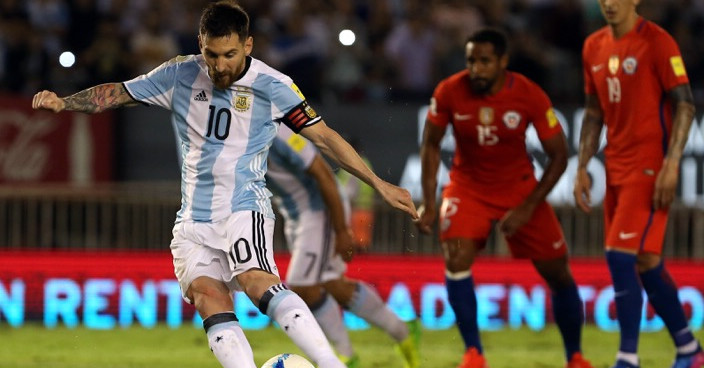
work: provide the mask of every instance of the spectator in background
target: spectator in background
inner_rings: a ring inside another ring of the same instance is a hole
[[[70,16],[68,6],[66,2],[61,0],[29,0],[27,3],[27,9],[29,13],[30,21],[34,32],[38,31],[41,35],[44,46],[50,56],[58,55],[66,45],[65,38],[70,20]]]
[[[433,28],[426,10],[419,8],[411,8],[408,13],[406,19],[394,27],[385,43],[385,54],[397,71],[392,86],[392,98],[418,100],[425,100],[432,89],[436,74],[436,34]]]
[[[95,0],[74,0],[69,2],[69,15],[70,21],[67,28],[66,40],[66,44],[69,50],[75,54],[79,55],[92,44],[95,38],[101,36],[96,34],[101,20]]]
[[[484,19],[479,9],[465,1],[459,0],[442,0],[436,2],[432,9],[432,19],[434,26],[438,31],[437,44],[438,53],[437,57],[438,73],[439,78],[444,78],[465,67],[466,59],[463,49],[467,36],[473,33],[484,26]]]
[[[84,52],[82,56],[82,60],[94,83],[106,83],[121,80],[125,80],[131,74],[129,59],[128,55],[123,52],[128,47],[126,39],[120,33],[118,20],[112,17],[106,17],[101,20],[98,25],[95,39]]]
[[[0,0],[0,64],[3,68],[0,72],[0,87],[8,91],[19,92],[23,90],[23,85],[27,77],[27,73],[24,67],[26,63],[26,55],[29,43],[29,37],[32,32],[29,20],[29,15],[19,0]]]
[[[162,16],[168,10],[154,7],[142,13],[140,26],[130,39],[130,46],[135,63],[133,73],[141,74],[147,72],[160,65],[162,62],[179,53],[178,45],[174,36],[169,30],[167,26],[168,19]]]
[[[321,44],[320,39],[311,35],[306,28],[306,13],[300,4],[292,2],[282,16],[280,25],[282,29],[276,37],[272,39],[265,58],[271,61],[272,65],[298,82],[299,87],[307,92],[307,97],[313,100],[319,100],[321,96],[321,84],[323,72],[323,62],[327,45]]]

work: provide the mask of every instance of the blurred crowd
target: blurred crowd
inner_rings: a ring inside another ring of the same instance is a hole
[[[474,31],[485,26],[499,26],[509,34],[511,42],[511,69],[524,73],[545,88],[555,103],[582,104],[581,47],[586,35],[604,24],[596,0],[239,0],[252,17],[253,54],[293,78],[309,99],[327,101],[426,101],[437,81],[465,67],[464,40]],[[0,0],[0,93],[30,96],[39,89],[52,89],[61,94],[71,93],[94,84],[126,80],[148,71],[174,56],[199,52],[196,38],[199,15],[207,0]],[[680,44],[699,107],[704,99],[704,0],[644,0],[638,11],[669,31]],[[59,65],[59,54],[70,50],[76,57],[76,63],[68,69]],[[345,47],[337,39],[342,29],[352,30],[356,37],[354,44]]]

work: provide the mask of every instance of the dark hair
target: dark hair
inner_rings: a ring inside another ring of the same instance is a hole
[[[243,42],[249,37],[249,17],[243,8],[231,1],[220,1],[210,4],[203,10],[199,25],[199,34],[214,37],[223,37],[235,33],[239,36],[241,42]]]
[[[508,42],[507,37],[504,32],[494,28],[486,28],[476,32],[467,38],[466,44],[470,42],[477,43],[489,43],[493,45],[494,49],[496,55],[500,57],[506,54],[508,50]]]

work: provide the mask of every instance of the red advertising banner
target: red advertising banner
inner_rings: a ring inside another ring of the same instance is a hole
[[[113,150],[112,135],[112,113],[108,112],[93,115],[64,112],[57,114],[45,111],[36,111],[31,108],[31,100],[26,98],[0,97],[0,183],[70,182],[83,184],[98,181],[106,181],[112,179],[112,154]]]
[[[47,326],[84,324],[90,328],[109,328],[137,323],[147,327],[162,321],[174,326],[184,323],[201,323],[193,307],[183,301],[175,278],[170,254],[166,252],[0,251],[0,322],[18,327],[27,321],[42,321]],[[444,267],[441,257],[417,256],[361,255],[350,264],[347,275],[375,285],[389,306],[404,318],[420,317],[426,328],[450,328],[454,322],[454,315],[449,307],[444,287]],[[509,259],[480,258],[472,269],[475,280],[481,329],[514,328],[524,326],[538,330],[551,321],[549,291],[529,262]],[[571,259],[571,268],[579,286],[587,315],[587,321],[607,330],[617,329],[608,269],[602,259]],[[680,296],[693,330],[701,329],[704,322],[704,261],[670,261],[668,267],[679,288]],[[236,295],[236,311],[244,328],[261,328],[269,323],[267,317],[260,315],[244,295]],[[662,322],[648,308],[641,323],[644,330],[658,330],[663,328]],[[285,275],[289,259],[286,254],[277,254],[280,275]],[[347,319],[348,325],[356,321]]]

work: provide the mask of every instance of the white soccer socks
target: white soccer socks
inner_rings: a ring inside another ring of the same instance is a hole
[[[302,299],[296,294],[288,289],[282,284],[278,284],[269,288],[262,297],[259,304],[259,309],[278,323],[282,329],[297,346],[321,368],[346,368],[344,364],[337,358],[332,348],[310,310]]]
[[[254,362],[252,350],[244,334],[234,313],[230,312],[214,314],[203,321],[203,325],[207,335],[210,348],[216,358],[224,368],[257,368]]]

